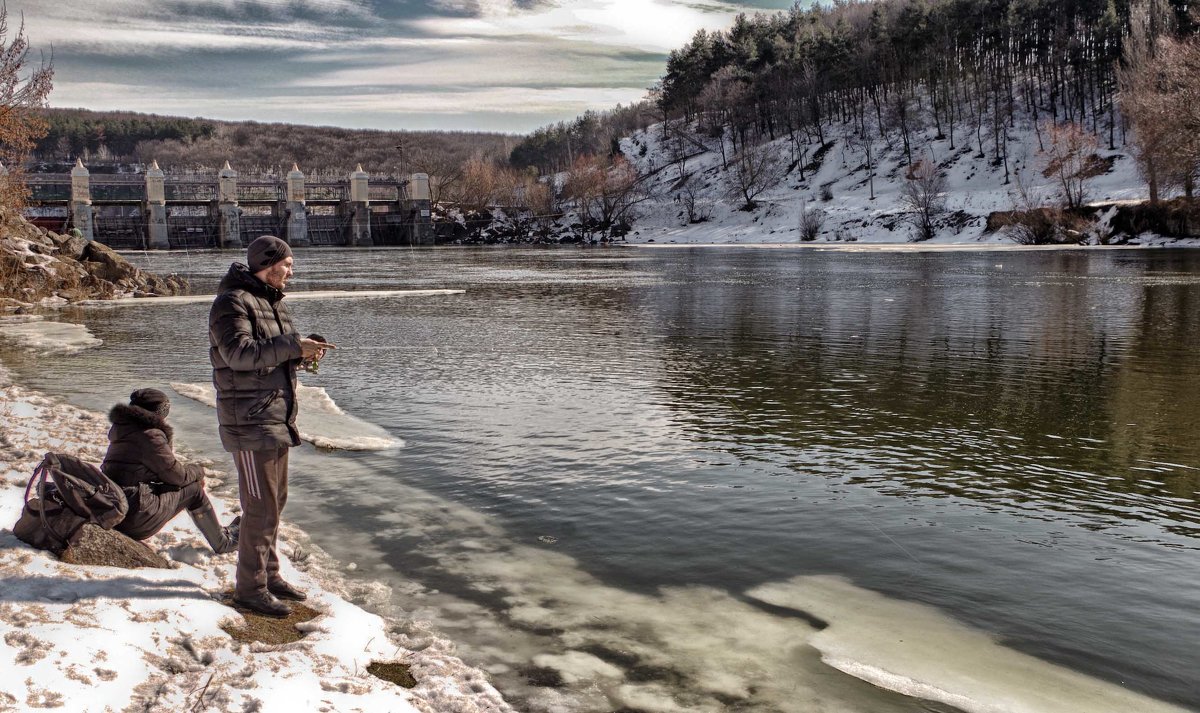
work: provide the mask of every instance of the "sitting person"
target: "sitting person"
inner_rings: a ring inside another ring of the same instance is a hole
[[[177,460],[172,446],[173,430],[165,421],[170,405],[167,395],[156,389],[140,389],[131,393],[129,405],[117,404],[110,411],[109,445],[101,470],[125,491],[129,505],[128,515],[114,529],[136,540],[143,540],[157,533],[182,510],[187,509],[193,521],[215,553],[221,554],[237,550],[239,517],[228,527],[222,527],[206,493],[202,468],[195,464],[184,465]]]

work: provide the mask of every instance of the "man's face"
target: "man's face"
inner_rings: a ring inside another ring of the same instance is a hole
[[[282,291],[290,280],[293,274],[293,258],[289,256],[283,260],[257,273],[257,276],[265,283],[273,287]]]

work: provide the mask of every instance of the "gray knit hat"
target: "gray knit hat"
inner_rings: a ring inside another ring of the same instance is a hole
[[[247,265],[252,273],[256,273],[292,256],[291,248],[286,242],[277,237],[269,235],[263,235],[251,242],[247,249]]]

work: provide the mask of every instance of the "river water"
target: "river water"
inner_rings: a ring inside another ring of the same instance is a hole
[[[446,636],[523,711],[754,711],[1155,710],[1161,701],[1200,711],[1200,410],[1200,252],[1147,250],[913,252],[727,248],[569,249],[298,250],[294,291],[455,288],[464,294],[293,301],[292,311],[303,332],[317,331],[341,346],[305,384],[324,389],[341,409],[405,442],[401,449],[348,452],[301,447],[294,454],[288,517],[358,577],[390,584],[389,608],[415,647],[432,635]],[[68,310],[105,343],[72,356],[0,353],[23,381],[92,408],[106,408],[136,387],[207,383],[206,302]],[[197,293],[211,293],[236,252],[129,254],[142,267],[187,275]],[[232,467],[216,443],[214,411],[180,395],[172,414],[182,444]]]

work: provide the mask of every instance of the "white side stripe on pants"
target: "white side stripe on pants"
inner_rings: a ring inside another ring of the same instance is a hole
[[[247,492],[250,496],[257,499],[262,497],[258,481],[258,476],[252,451],[240,451],[237,455],[241,469],[245,477]]]

